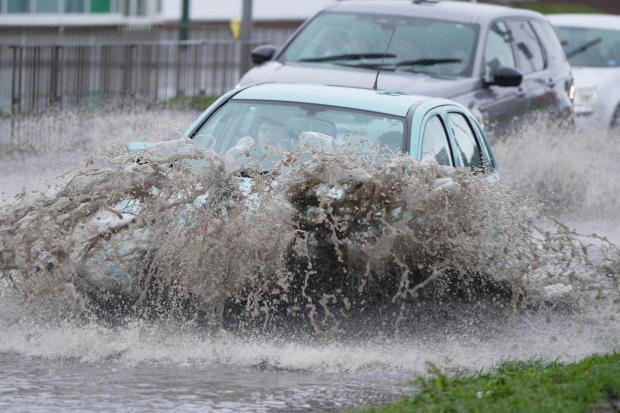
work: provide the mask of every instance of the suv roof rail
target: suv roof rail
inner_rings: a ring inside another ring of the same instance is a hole
[[[417,4],[435,4],[439,2],[439,0],[412,0],[412,3]]]

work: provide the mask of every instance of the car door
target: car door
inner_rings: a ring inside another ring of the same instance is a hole
[[[440,165],[455,166],[454,159],[447,126],[441,111],[434,111],[426,115],[421,130],[421,142],[419,142],[419,148],[412,148],[413,153],[417,153],[416,158],[420,160],[433,160]]]
[[[498,20],[491,24],[486,36],[483,64],[483,75],[487,86],[481,89],[475,96],[480,103],[479,109],[489,129],[496,135],[513,128],[518,119],[527,113],[528,105],[526,93],[522,86],[512,87],[493,85],[493,73],[500,67],[518,68],[513,45],[513,38],[507,23],[502,20]]]
[[[546,67],[545,72],[546,84],[553,96],[554,104],[553,111],[564,119],[572,120],[573,108],[573,103],[571,97],[571,92],[574,82],[569,63],[566,58],[561,44],[549,22],[539,19],[530,21],[537,34],[546,58]]]
[[[484,173],[488,162],[485,162],[482,147],[468,117],[462,112],[452,109],[447,112],[447,117],[450,133],[452,133],[454,158],[458,166],[471,169],[475,172],[480,172]]]
[[[441,165],[470,168],[476,172],[486,173],[493,180],[499,178],[493,154],[477,121],[469,114],[465,112],[459,106],[445,105],[428,112],[424,117],[419,130],[412,128],[411,147],[411,153],[419,160],[433,160]]]
[[[531,23],[528,19],[515,19],[506,20],[513,37],[513,45],[516,57],[518,68],[524,76],[522,86],[527,98],[527,104],[529,113],[528,120],[534,119],[534,117],[542,113],[549,113],[551,109],[555,107],[555,81],[550,73],[547,55],[543,46]]]

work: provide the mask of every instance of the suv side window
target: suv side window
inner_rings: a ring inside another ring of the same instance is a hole
[[[440,165],[453,166],[447,132],[442,120],[436,114],[426,122],[423,135],[421,160],[433,159]]]
[[[492,76],[497,69],[501,66],[505,67],[516,68],[515,59],[512,46],[512,36],[505,22],[499,21],[494,24],[489,31],[485,48],[485,72],[487,76]]]
[[[565,59],[564,51],[550,23],[540,20],[532,20],[531,23],[533,25],[536,32],[546,48],[548,60],[548,63],[552,64],[558,64],[567,59]]]
[[[463,114],[456,112],[450,112],[448,116],[452,129],[455,140],[456,146],[455,150],[459,152],[462,160],[465,167],[469,167],[475,171],[483,171],[484,169],[481,151],[474,132],[469,122]]]
[[[515,51],[519,68],[523,74],[527,74],[544,70],[545,68],[545,59],[537,36],[529,22],[525,20],[515,20],[508,23],[514,39]]]

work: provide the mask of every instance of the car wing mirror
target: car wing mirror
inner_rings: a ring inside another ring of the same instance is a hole
[[[522,73],[518,70],[514,68],[502,66],[495,70],[492,81],[491,80],[490,85],[494,85],[502,87],[517,87],[521,85],[523,78]]]
[[[259,46],[253,49],[251,53],[252,62],[257,65],[259,65],[270,60],[274,57],[277,50],[276,46],[270,45],[262,45],[264,46]]]

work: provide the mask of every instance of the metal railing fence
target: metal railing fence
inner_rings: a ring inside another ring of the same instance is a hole
[[[240,55],[243,45],[242,41],[220,40],[192,40],[183,42],[177,41],[82,45],[0,45],[0,111],[15,114],[35,113],[54,107],[96,106],[110,100],[135,98],[160,102],[179,97],[188,97],[202,95],[219,95],[234,87],[240,76]],[[251,48],[265,42],[251,42]]]

